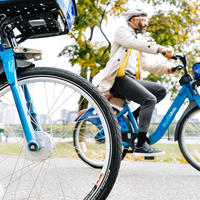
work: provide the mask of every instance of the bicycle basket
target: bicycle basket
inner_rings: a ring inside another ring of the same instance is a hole
[[[18,29],[19,33],[16,37],[24,40],[30,38],[37,38],[53,36],[65,34],[69,32],[72,27],[75,18],[77,14],[75,0],[16,0],[0,0],[0,14],[6,15],[7,19],[11,20],[15,27]]]
[[[192,68],[194,77],[196,79],[200,79],[200,63],[195,63],[197,64],[194,64]]]

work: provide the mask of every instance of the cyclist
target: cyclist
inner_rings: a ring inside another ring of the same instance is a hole
[[[134,151],[134,155],[139,156],[159,156],[164,154],[164,151],[155,149],[148,144],[148,140],[147,133],[155,104],[161,101],[166,95],[166,89],[160,84],[153,82],[142,80],[142,70],[148,71],[152,73],[172,73],[175,69],[170,67],[165,64],[152,64],[145,61],[144,53],[154,54],[165,53],[163,54],[168,60],[173,56],[173,52],[165,47],[140,40],[138,38],[139,33],[144,33],[148,25],[147,18],[148,14],[144,10],[138,9],[132,9],[124,14],[128,26],[122,26],[117,29],[111,49],[110,59],[107,64],[104,72],[104,76],[100,83],[99,88],[110,102],[118,97],[125,98],[137,103],[141,106],[134,112],[134,116],[139,118],[138,121],[139,129],[138,140]]]

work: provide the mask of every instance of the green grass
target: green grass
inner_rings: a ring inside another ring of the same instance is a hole
[[[57,144],[54,151],[54,157],[67,157],[71,158],[78,157],[73,147],[72,141],[71,143],[57,143]],[[22,145],[18,143],[0,143],[0,155],[23,155],[23,152]]]
[[[21,145],[18,143],[0,143],[0,154],[3,155],[19,155],[21,151]]]
[[[155,158],[152,162],[160,162],[179,163],[186,163],[186,161],[182,155],[177,144],[173,143],[175,144],[156,144],[152,146],[155,147],[155,148],[165,150],[166,154],[164,156]],[[74,158],[78,158],[77,154],[74,149],[73,144],[72,142],[68,142],[66,143],[57,143],[55,149],[53,156],[56,157]],[[0,143],[0,154],[3,155],[19,155],[21,151],[21,155],[23,155],[23,151],[21,148],[20,144],[14,143]],[[124,159],[124,160],[139,161],[144,161],[144,158],[142,157],[137,158],[135,157],[130,153],[129,154],[128,153]],[[99,155],[98,154],[98,152],[101,152],[101,148],[102,146],[100,144],[98,149],[98,145],[95,145],[95,149],[92,145],[91,148],[94,153],[88,156],[90,156],[90,157]]]

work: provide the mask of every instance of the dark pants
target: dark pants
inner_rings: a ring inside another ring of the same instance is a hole
[[[111,93],[115,96],[125,98],[141,105],[140,107],[139,118],[139,132],[148,132],[148,130],[153,111],[156,104],[157,103],[161,101],[166,95],[166,89],[160,84],[153,82],[142,80],[137,80],[134,76],[128,75],[123,76],[125,77],[117,77],[111,90]]]

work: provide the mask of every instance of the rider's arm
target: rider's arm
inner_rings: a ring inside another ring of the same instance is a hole
[[[151,73],[158,74],[162,74],[173,73],[172,70],[172,63],[169,62],[165,63],[156,63],[155,64],[154,59],[151,59],[150,61],[149,57],[148,59],[143,53],[141,57],[141,61],[142,69],[145,71],[147,71]]]
[[[118,43],[120,45],[124,47],[130,49],[134,49],[143,52],[147,53],[156,54],[161,53],[160,51],[163,49],[165,49],[165,47],[155,44],[153,44],[149,42],[142,41],[137,39],[135,34],[129,29],[126,27],[119,27],[116,32],[115,34],[114,41]]]

